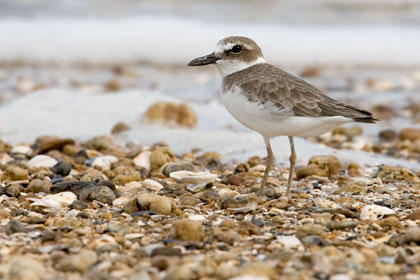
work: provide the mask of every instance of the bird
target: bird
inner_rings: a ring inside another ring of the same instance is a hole
[[[369,123],[374,123],[379,120],[370,112],[335,100],[326,95],[319,89],[307,82],[267,62],[264,57],[261,49],[256,42],[249,38],[240,36],[230,36],[218,41],[213,52],[208,55],[196,58],[189,62],[187,66],[202,66],[212,64],[217,67],[222,77],[221,99],[228,112],[243,125],[261,134],[265,143],[267,154],[267,162],[263,177],[258,191],[258,195],[264,195],[265,188],[274,159],[270,139],[280,136],[288,136],[291,153],[289,159],[290,165],[286,192],[286,196],[289,197],[296,164],[296,155],[294,141],[294,137],[313,137],[318,136],[344,124],[352,122]]]

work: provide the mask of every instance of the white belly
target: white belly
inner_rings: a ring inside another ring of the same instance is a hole
[[[264,136],[271,138],[279,136],[298,136],[302,137],[317,136],[332,130],[341,125],[353,121],[352,119],[340,116],[328,117],[307,117],[293,116],[291,110],[279,110],[273,105],[266,103],[264,105],[248,101],[240,92],[237,87],[236,90],[224,93],[222,93],[221,97],[225,107],[235,119],[245,126],[253,130],[258,132]]]

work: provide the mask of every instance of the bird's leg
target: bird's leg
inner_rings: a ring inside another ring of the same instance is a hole
[[[262,195],[264,191],[265,187],[268,177],[274,158],[273,153],[271,148],[270,139],[266,137],[264,137],[265,145],[266,143],[267,155],[267,162],[263,178],[258,194]]]
[[[290,194],[290,190],[294,173],[296,161],[296,156],[294,144],[294,140],[292,136],[289,136],[290,147],[291,149],[291,154],[289,158],[290,164],[289,174],[288,181],[287,189],[286,194],[288,197]]]

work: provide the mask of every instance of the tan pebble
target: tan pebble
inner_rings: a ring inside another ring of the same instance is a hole
[[[97,260],[97,256],[96,255],[93,251],[87,250],[81,250],[81,252],[77,254],[68,256],[63,258],[56,266],[56,269],[63,271],[76,271],[82,273],[88,272],[90,268],[95,264]]]
[[[328,177],[331,178],[332,175],[334,175],[338,174],[338,172],[341,166],[340,160],[337,157],[333,156],[325,155],[327,156],[320,155],[322,156],[315,156],[310,159],[308,163],[308,165],[314,164],[318,166],[321,169],[326,171]]]
[[[285,223],[284,219],[280,216],[278,214],[276,217],[275,215],[272,219],[272,222],[278,224],[282,225],[283,224]]]
[[[400,140],[406,140],[413,141],[413,142],[420,139],[420,129],[416,128],[405,128],[401,130],[399,136]]]
[[[6,181],[15,181],[24,180],[28,179],[28,171],[20,167],[13,165],[11,165],[7,167],[1,175],[1,180]]]
[[[173,238],[182,240],[187,241],[195,241],[202,242],[204,239],[204,232],[202,224],[200,222],[194,221],[187,219],[181,219],[183,220],[178,220],[173,223],[173,226],[171,234]]]
[[[129,127],[126,123],[122,122],[119,122],[115,124],[111,131],[111,134],[117,134],[130,130],[130,125]]]
[[[161,214],[165,215],[169,215],[170,214],[172,209],[172,205],[170,199],[164,196],[160,196],[155,194],[147,193],[149,194],[141,194],[137,196],[137,201],[140,207],[139,211],[140,210],[148,210]]]
[[[197,117],[195,112],[192,107],[186,104],[177,104],[169,102],[156,102],[149,107],[145,114],[146,119],[151,122],[162,122],[167,125],[171,125],[175,124],[191,128],[195,127],[197,124]]]
[[[296,227],[296,237],[300,239],[301,239],[307,236],[314,235],[320,236],[321,235],[325,232],[323,226],[316,224],[305,224]]]
[[[121,85],[120,81],[118,79],[114,78],[105,83],[104,88],[108,91],[120,91],[122,86]]]
[[[175,162],[176,160],[174,153],[167,147],[157,147],[157,148],[153,150],[150,156],[150,166],[151,170],[158,170],[166,163],[171,162]]]

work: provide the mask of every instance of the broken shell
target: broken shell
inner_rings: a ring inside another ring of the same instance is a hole
[[[182,171],[171,172],[170,177],[173,179],[178,183],[188,183],[195,184],[207,182],[214,182],[218,176],[218,175],[207,172],[202,172]]]
[[[91,165],[93,167],[98,167],[102,168],[109,169],[111,168],[111,164],[118,161],[118,158],[114,156],[110,155],[105,155],[107,156],[101,156],[91,159],[87,160],[86,163],[87,165]]]
[[[211,188],[213,185],[213,183],[209,182],[202,182],[204,183],[192,184],[187,186],[186,189],[191,192],[194,193],[200,192],[201,191],[207,188]]]
[[[29,168],[36,167],[45,167],[50,168],[57,164],[58,162],[57,160],[49,156],[45,155],[38,155],[29,160],[28,165]]]
[[[150,161],[151,151],[143,151],[134,158],[133,161],[136,167],[143,168],[150,170]]]
[[[70,192],[63,192],[52,195],[48,195],[40,199],[30,199],[30,198],[27,200],[34,201],[31,205],[32,206],[40,206],[53,209],[55,210],[59,210],[63,207],[66,207],[72,203],[77,199],[77,197],[74,193]]]
[[[377,205],[368,205],[364,207],[363,207],[360,214],[360,219],[365,220],[375,221],[382,217],[386,215],[392,215],[396,212],[389,208]]]

